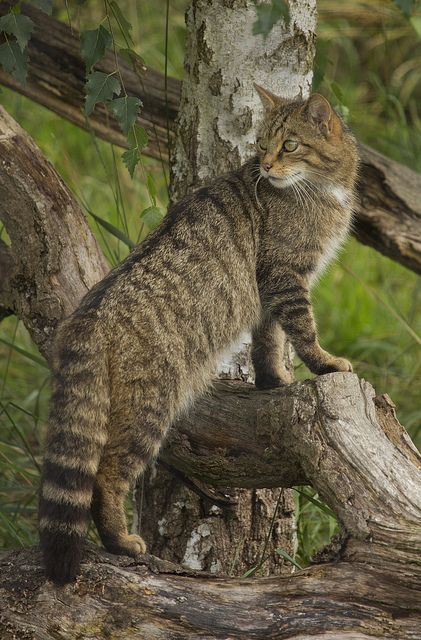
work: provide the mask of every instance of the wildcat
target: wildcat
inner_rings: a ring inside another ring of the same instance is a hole
[[[282,360],[285,331],[302,361],[316,374],[353,370],[350,363],[323,350],[319,345],[309,292],[312,283],[345,238],[350,225],[358,160],[355,140],[328,102],[318,93],[305,100],[287,101],[256,85],[266,112],[258,135],[257,154],[237,170],[222,176],[170,207],[164,223],[86,295],[77,310],[58,327],[54,343],[52,404],[46,443],[39,513],[40,536],[47,576],[59,584],[73,580],[78,572],[90,511],[104,546],[111,552],[134,556],[146,550],[142,537],[128,534],[123,502],[130,486],[157,453],[167,430],[174,420],[208,384],[219,354],[245,330],[253,331],[252,354],[258,388],[270,388],[291,382]]]

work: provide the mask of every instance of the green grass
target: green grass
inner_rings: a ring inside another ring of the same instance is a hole
[[[351,239],[347,244],[338,262],[326,273],[314,293],[315,307],[323,346],[337,355],[344,355],[352,361],[357,373],[371,382],[379,393],[388,393],[396,403],[398,416],[417,444],[421,446],[421,408],[419,400],[421,357],[416,335],[421,335],[420,305],[421,283],[413,273]],[[419,38],[390,2],[380,3],[379,15],[369,11],[370,25],[361,27],[360,3],[344,0],[341,11],[350,8],[346,18],[327,12],[338,5],[332,0],[319,0],[321,13],[318,62],[326,75],[318,88],[330,98],[336,82],[341,88],[342,102],[349,108],[352,127],[361,139],[397,160],[421,172],[421,128],[417,105],[421,104],[421,91],[418,73],[421,50]],[[1,322],[0,338],[20,347],[20,352],[0,341],[0,544],[5,547],[27,545],[36,541],[36,507],[42,439],[45,431],[49,393],[48,371],[32,358],[40,357],[23,326],[12,317]],[[150,204],[142,170],[132,182],[120,159],[121,152],[44,109],[9,91],[3,89],[2,104],[33,137],[85,208],[116,227],[132,239],[142,238],[150,231],[141,223],[140,212]],[[157,3],[127,3],[137,50],[151,67],[164,71],[165,2]],[[311,556],[336,530],[336,520],[301,494],[297,494],[298,536],[299,540],[298,563],[305,565]],[[182,77],[185,32],[183,14],[186,2],[171,2],[168,72],[171,76]],[[111,265],[124,258],[128,251],[127,245],[87,216]],[[100,3],[72,9],[72,22],[77,29],[95,27],[101,18]],[[144,158],[145,172],[151,173],[157,186],[158,207],[166,209],[167,193],[160,163]],[[297,374],[300,378],[308,376],[304,366],[298,365]]]

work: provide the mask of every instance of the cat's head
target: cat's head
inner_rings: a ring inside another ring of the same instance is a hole
[[[286,100],[255,84],[265,110],[265,115],[257,137],[257,151],[260,162],[260,173],[276,188],[287,188],[294,184],[306,181],[318,186],[327,186],[352,187],[356,175],[357,159],[356,143],[353,137],[325,98],[319,94],[312,94],[308,100]]]

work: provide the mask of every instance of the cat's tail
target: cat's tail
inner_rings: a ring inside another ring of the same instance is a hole
[[[83,542],[87,529],[94,484],[102,451],[107,439],[107,427],[109,415],[109,387],[107,358],[103,348],[92,338],[80,345],[74,329],[71,336],[67,330],[70,341],[63,342],[63,332],[56,359],[51,410],[45,450],[39,509],[39,521],[40,539],[47,577],[60,585],[74,580],[79,571]]]

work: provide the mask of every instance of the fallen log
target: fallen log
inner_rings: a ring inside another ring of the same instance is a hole
[[[125,146],[126,141],[113,117],[108,114],[103,105],[98,105],[88,120],[83,112],[84,96],[85,66],[80,54],[79,33],[30,5],[24,5],[24,12],[35,22],[35,29],[29,44],[30,59],[28,81],[24,86],[0,68],[0,83],[43,105],[79,126],[86,129],[90,128],[96,135],[116,145]],[[363,146],[361,176],[355,235],[359,240],[417,273],[421,273],[421,175],[367,147]],[[167,115],[171,138],[179,105],[181,82],[169,77],[166,92],[164,76],[150,69],[140,76],[124,59],[120,58],[119,64],[127,92],[142,99],[143,107],[138,122],[147,129],[150,141],[144,153],[153,157],[166,160],[168,155]],[[96,68],[109,74],[115,67],[114,55],[110,50]],[[10,2],[2,1],[0,5],[0,15],[8,10]]]
[[[83,638],[196,639],[332,639],[392,638],[402,640],[419,638],[421,623],[421,566],[418,558],[421,547],[421,477],[419,456],[397,419],[390,399],[384,396],[375,399],[373,388],[354,374],[331,374],[269,392],[260,392],[245,383],[220,383],[212,394],[199,400],[193,414],[177,423],[162,456],[193,474],[220,482],[218,470],[222,468],[222,481],[243,486],[289,486],[304,480],[315,487],[341,519],[343,534],[323,555],[324,561],[287,577],[255,579],[231,579],[194,572],[146,555],[135,560],[111,555],[92,546],[87,547],[82,572],[76,583],[60,589],[45,581],[38,550],[13,551],[0,559],[0,637],[5,640],[20,638],[35,640]],[[264,457],[266,480],[254,474]],[[243,407],[243,437],[239,436],[239,405]]]

